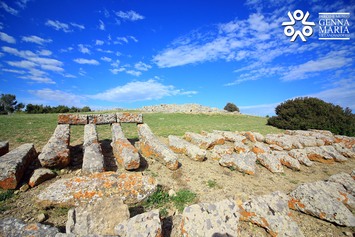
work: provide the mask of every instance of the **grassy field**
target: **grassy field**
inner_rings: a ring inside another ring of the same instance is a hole
[[[169,135],[183,135],[186,131],[195,132],[218,130],[235,131],[256,131],[263,134],[272,133],[278,133],[282,131],[266,124],[267,119],[262,117],[249,116],[245,115],[203,114],[175,114],[153,113],[144,114],[144,122],[148,124],[156,135],[166,137]],[[10,142],[10,150],[24,143],[34,143],[37,149],[41,149],[47,142],[56,127],[58,114],[15,114],[0,116],[0,141],[7,140]],[[82,144],[83,140],[83,126],[72,126],[71,133],[71,144],[74,145]],[[99,140],[111,139],[110,125],[100,125],[98,128]],[[128,138],[137,138],[137,133],[135,124],[124,124],[123,127],[125,133]]]

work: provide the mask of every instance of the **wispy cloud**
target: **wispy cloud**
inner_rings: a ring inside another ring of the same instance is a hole
[[[2,2],[4,1],[0,2],[1,9],[2,8],[8,13],[16,16],[18,14],[18,10],[15,9],[9,6],[4,2]]]
[[[13,37],[3,32],[0,32],[0,40],[1,40],[8,43],[13,44],[17,43],[16,42],[16,39]]]
[[[78,47],[79,52],[83,53],[84,54],[90,54],[90,49],[83,45],[84,44],[79,44]]]
[[[115,41],[112,43],[117,44],[121,44],[125,43],[128,44],[130,40],[131,41],[132,41],[136,43],[139,41],[133,36],[125,36],[123,37],[117,37]]]
[[[50,39],[44,39],[40,37],[33,35],[31,36],[24,36],[22,37],[22,41],[34,43],[41,45],[43,45],[43,44],[52,42],[52,40]]]
[[[144,19],[145,17],[136,12],[132,10],[128,11],[125,11],[127,12],[121,11],[116,12],[116,16],[124,20],[131,21],[135,21]]]
[[[20,0],[15,3],[22,9],[25,9],[27,5],[27,3],[31,0]]]
[[[130,75],[138,77],[142,75],[142,72],[133,70],[126,70],[126,73]]]
[[[47,103],[50,102],[55,104],[58,105],[76,106],[81,107],[83,106],[82,101],[84,101],[85,97],[77,95],[67,92],[59,90],[54,90],[47,88],[39,90],[29,90],[29,94],[30,93]]]
[[[97,60],[93,59],[88,59],[80,58],[76,58],[78,59],[74,59],[73,61],[79,64],[83,64],[94,65],[98,65],[100,64]]]
[[[85,29],[85,26],[83,25],[71,22],[70,24],[64,23],[57,20],[47,20],[47,23],[46,21],[45,25],[50,27],[58,31],[60,30],[66,33],[73,32],[72,26],[73,27],[74,27],[81,30]]]
[[[141,62],[139,62],[134,65],[135,69],[139,70],[140,71],[148,71],[151,67],[151,65],[146,64],[140,61]]]
[[[96,40],[95,43],[95,45],[103,45],[104,43],[104,41],[100,40]]]
[[[101,20],[99,20],[99,29],[103,31],[105,30],[105,25],[103,21]]]
[[[83,25],[71,22],[70,25],[77,28],[81,30],[84,30],[85,28],[85,26]]]
[[[112,59],[108,57],[102,57],[100,58],[102,61],[111,62],[112,60]]]

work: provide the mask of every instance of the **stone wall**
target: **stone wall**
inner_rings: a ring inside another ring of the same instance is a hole
[[[228,113],[227,111],[216,108],[214,108],[197,104],[160,104],[162,105],[145,106],[137,110],[144,112],[154,112],[173,113]]]

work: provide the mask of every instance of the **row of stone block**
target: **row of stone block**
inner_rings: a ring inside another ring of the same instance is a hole
[[[139,123],[137,124],[143,123],[143,116],[142,114],[123,112],[119,112],[121,113],[105,114],[94,114],[90,115],[82,114],[60,114],[58,117],[58,124],[83,125],[88,124],[101,124],[124,123]]]

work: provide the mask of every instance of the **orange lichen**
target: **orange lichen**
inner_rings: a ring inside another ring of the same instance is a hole
[[[330,164],[334,163],[334,159],[324,159],[324,157],[318,154],[312,153],[310,154],[308,154],[308,158],[312,161],[316,161],[321,163]]]
[[[339,194],[344,197],[344,200],[338,200],[341,201],[345,204],[348,204],[349,198],[348,200],[348,195],[345,193],[339,191]]]
[[[73,194],[74,199],[92,199],[95,195],[100,196],[99,193],[100,192],[92,191],[81,191]],[[102,193],[101,191],[101,195],[102,197]]]
[[[326,217],[326,213],[322,212],[320,212],[319,217],[321,219],[325,219]]]
[[[0,187],[3,189],[15,189],[17,185],[17,181],[15,175],[10,175],[12,176],[0,181]]]
[[[35,224],[30,224],[26,226],[25,225],[25,230],[30,231],[38,231],[39,229],[37,225]]]
[[[240,219],[244,221],[250,221],[252,217],[256,216],[257,215],[253,212],[247,212],[240,204],[239,207],[241,216]]]
[[[306,206],[302,203],[300,202],[302,201],[292,198],[288,201],[288,206],[290,209],[297,210],[297,206],[298,207],[302,209],[306,208],[304,207]]]
[[[254,146],[251,151],[255,153],[256,154],[261,154],[266,152],[262,149],[258,147]]]
[[[246,132],[245,134],[244,132],[244,136],[249,140],[252,142],[256,142],[255,136],[250,132]]]

